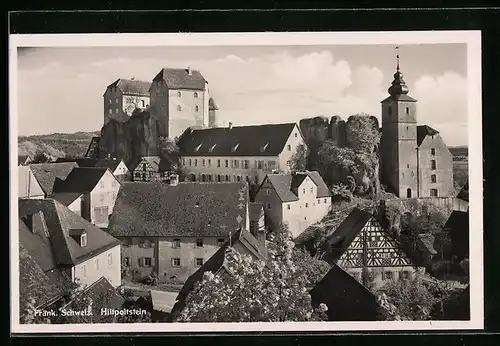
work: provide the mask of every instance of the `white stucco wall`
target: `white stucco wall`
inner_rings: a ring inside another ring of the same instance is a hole
[[[100,207],[108,207],[108,216],[112,213],[120,185],[118,181],[109,170],[103,175],[103,176],[92,192],[91,190],[90,197],[90,213],[91,223],[95,224],[98,227],[108,227],[108,219],[104,222],[98,223],[96,219],[95,208]]]
[[[74,274],[73,279],[78,278],[83,285],[91,285],[102,277],[104,276],[110,283],[114,287],[121,285],[121,257],[120,244],[114,247],[75,266],[73,272]]]

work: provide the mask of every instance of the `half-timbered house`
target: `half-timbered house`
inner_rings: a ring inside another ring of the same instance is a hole
[[[144,156],[138,160],[136,164],[133,165],[133,170],[132,181],[162,181],[168,177],[169,168],[165,161],[158,156]]]
[[[416,267],[410,258],[404,253],[399,244],[381,225],[372,214],[355,207],[345,220],[341,223],[328,240],[331,251],[331,259],[354,277],[368,286],[374,287],[380,287],[389,280],[412,279],[420,269]],[[371,274],[365,276],[363,272]]]

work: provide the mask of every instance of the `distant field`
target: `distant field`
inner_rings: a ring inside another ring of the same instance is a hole
[[[76,156],[84,156],[93,136],[99,135],[100,132],[96,131],[97,132],[80,132],[69,134],[61,133],[57,133],[45,135],[23,136],[19,136],[18,141],[18,147],[19,155],[30,155],[34,156],[37,152],[42,152],[53,157]]]
[[[458,146],[456,147],[449,147],[449,149],[453,155],[454,156],[463,156],[468,157],[468,147],[464,146]]]

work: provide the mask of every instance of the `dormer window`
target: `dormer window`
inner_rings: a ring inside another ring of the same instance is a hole
[[[231,151],[234,152],[238,149],[239,145],[239,143],[236,144],[236,145],[232,147]]]
[[[78,243],[80,247],[84,247],[87,246],[87,234],[85,230],[83,229],[71,229],[69,232],[70,237],[71,237]]]
[[[198,152],[202,145],[203,144],[199,144],[199,145],[195,147],[194,151],[197,152]]]
[[[194,98],[198,98],[198,93],[196,92],[194,92]]]
[[[261,152],[264,152],[267,148],[269,143],[267,143],[261,147]]]
[[[212,152],[216,146],[216,144],[212,145],[209,149],[209,152]]]
[[[177,97],[181,97],[182,95],[180,91],[177,92]]]
[[[195,207],[199,207],[200,206],[199,202],[195,202]]]
[[[85,233],[80,236],[80,245],[81,247],[85,247],[87,244],[87,234]]]

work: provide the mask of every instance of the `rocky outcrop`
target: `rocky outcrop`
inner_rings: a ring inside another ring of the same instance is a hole
[[[99,143],[99,157],[110,157],[122,158],[127,164],[138,157],[145,156],[154,156],[159,155],[159,124],[155,117],[151,115],[147,110],[143,112],[137,112],[130,117],[126,122],[119,122],[113,119],[101,128],[101,135]]]

